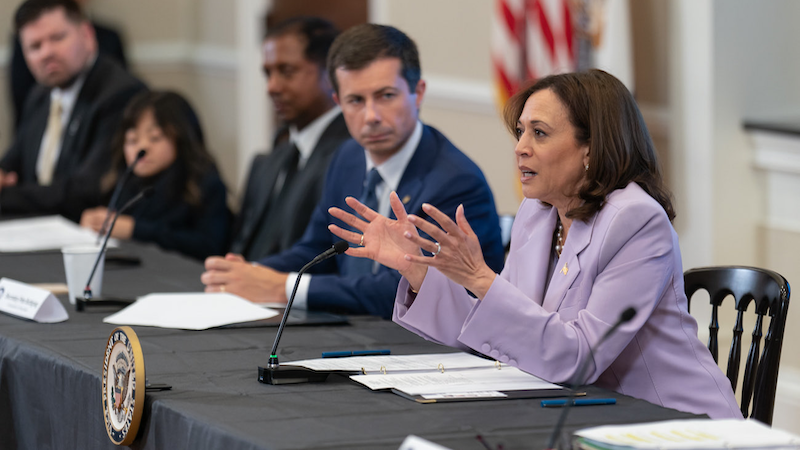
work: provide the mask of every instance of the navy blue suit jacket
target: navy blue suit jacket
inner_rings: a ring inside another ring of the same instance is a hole
[[[425,125],[421,140],[402,177],[397,189],[398,198],[404,200],[406,211],[427,218],[421,207],[424,202],[434,205],[452,218],[458,205],[464,203],[466,217],[480,240],[487,264],[498,272],[502,269],[504,254],[501,241],[499,221],[491,191],[480,169],[437,130]],[[288,250],[261,260],[261,264],[284,272],[297,271],[318,254],[328,249],[340,239],[327,230],[328,223],[336,223],[344,228],[350,228],[328,214],[327,209],[332,206],[350,210],[343,200],[348,196],[360,197],[366,172],[365,150],[355,141],[351,140],[344,144],[334,157],[328,169],[323,195],[301,240]],[[390,318],[400,274],[396,271],[381,265],[376,275],[354,275],[346,273],[349,266],[343,263],[347,255],[339,255],[312,268],[308,273],[313,273],[308,294],[308,309],[374,315]]]

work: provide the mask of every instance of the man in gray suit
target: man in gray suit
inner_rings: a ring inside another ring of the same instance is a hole
[[[124,107],[133,95],[145,88],[144,84],[126,72],[119,64],[98,52],[94,29],[74,0],[26,0],[15,13],[15,26],[19,35],[26,62],[37,82],[25,102],[16,137],[0,162],[0,211],[4,213],[60,213],[76,220],[81,211],[66,211],[63,200],[72,187],[96,181],[107,170],[110,157],[110,138],[117,128]]]
[[[331,158],[340,145],[350,138],[342,114],[331,98],[332,89],[326,74],[326,61],[328,50],[338,33],[333,24],[318,18],[303,17],[289,20],[269,29],[262,47],[263,65],[268,84],[268,93],[273,102],[276,113],[284,124],[275,137],[272,153],[256,156],[252,164],[239,216],[236,222],[231,252],[242,255],[248,260],[255,260],[287,249],[300,238],[322,193],[324,176]]]

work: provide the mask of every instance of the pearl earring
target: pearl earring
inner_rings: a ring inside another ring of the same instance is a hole
[[[589,169],[589,164],[586,164],[585,167],[585,171],[588,171]]]

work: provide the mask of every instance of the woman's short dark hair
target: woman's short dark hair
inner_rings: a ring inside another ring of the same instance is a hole
[[[414,92],[421,77],[421,69],[417,47],[413,40],[395,27],[367,23],[354,26],[339,35],[333,44],[328,55],[327,71],[334,90],[338,95],[339,87],[335,72],[339,67],[348,70],[360,70],[378,59],[389,58],[398,58],[401,63],[401,75],[407,83],[410,91]]]
[[[503,118],[507,128],[515,137],[518,122],[527,99],[536,92],[549,89],[558,97],[567,110],[570,122],[575,128],[575,138],[579,145],[589,145],[589,168],[586,174],[586,183],[580,187],[578,196],[584,201],[582,205],[567,212],[567,217],[586,221],[602,208],[607,195],[617,189],[623,188],[633,181],[639,185],[662,206],[671,221],[675,215],[669,191],[664,184],[654,145],[646,125],[633,97],[625,86],[613,76],[601,70],[591,70],[586,72],[552,75],[531,83],[511,97],[504,108]]]
[[[174,144],[176,152],[176,161],[185,166],[186,182],[182,189],[183,197],[189,204],[199,205],[201,198],[200,180],[214,167],[214,160],[205,147],[201,124],[194,110],[187,100],[179,94],[171,91],[145,91],[135,96],[126,107],[120,124],[112,140],[113,160],[111,169],[102,179],[101,186],[102,192],[110,192],[116,184],[120,171],[126,167],[124,152],[125,135],[128,130],[135,128],[142,116],[148,111],[152,111],[156,123],[170,141]]]

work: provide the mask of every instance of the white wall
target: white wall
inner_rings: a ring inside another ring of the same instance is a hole
[[[800,18],[800,3],[790,0],[759,1],[755,0],[683,0],[672,3],[673,41],[671,64],[672,132],[673,181],[678,202],[689,214],[675,223],[681,238],[685,267],[700,265],[754,265],[779,271],[792,283],[800,279],[800,228],[781,227],[779,217],[785,208],[769,209],[778,199],[791,211],[799,210],[792,205],[800,202],[800,192],[790,186],[800,186],[800,170],[791,169],[789,163],[800,151],[779,153],[787,160],[782,165],[779,161],[771,168],[753,163],[756,158],[753,140],[743,129],[743,121],[749,117],[796,112],[800,103],[800,38],[796,24]],[[797,352],[799,309],[790,307],[773,426],[799,433],[800,427],[800,358]],[[729,330],[733,322],[724,322],[723,329]],[[707,325],[706,319],[700,319],[701,328]]]

